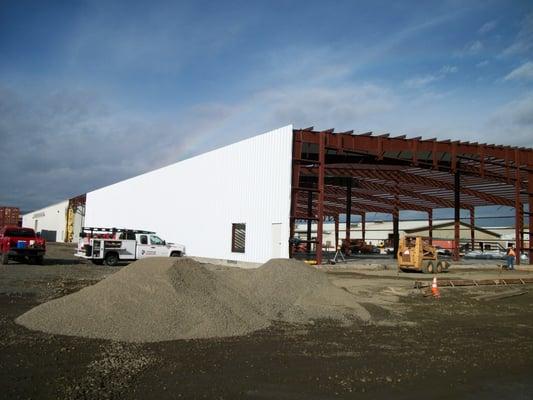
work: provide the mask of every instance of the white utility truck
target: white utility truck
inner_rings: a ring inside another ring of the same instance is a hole
[[[132,261],[143,258],[150,257],[179,257],[185,255],[185,246],[180,244],[168,243],[157,236],[155,232],[139,230],[110,228],[92,228],[84,227],[81,232],[76,256],[90,260],[95,264],[100,265],[105,264],[109,266],[114,266],[120,261]]]

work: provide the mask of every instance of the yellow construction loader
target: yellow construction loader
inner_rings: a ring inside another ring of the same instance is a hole
[[[398,266],[399,270],[406,271],[421,271],[425,273],[439,273],[448,270],[450,264],[446,261],[442,260],[438,260],[438,256],[437,249],[431,245],[421,237],[401,236],[399,243],[397,257]]]

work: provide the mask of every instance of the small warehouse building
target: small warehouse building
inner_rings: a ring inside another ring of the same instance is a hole
[[[360,215],[364,224],[367,212],[386,213],[392,215],[394,248],[398,245],[400,211],[409,210],[427,213],[429,222],[427,235],[432,242],[433,230],[433,210],[440,208],[454,208],[453,232],[454,258],[458,259],[461,236],[461,210],[468,210],[470,215],[468,223],[474,232],[475,207],[498,205],[514,207],[516,247],[519,252],[527,252],[533,261],[533,249],[525,246],[524,232],[531,232],[533,221],[528,217],[533,209],[533,149],[434,139],[396,137],[348,132],[316,131],[312,128],[295,129],[290,125],[88,193],[85,226],[123,227],[154,230],[167,240],[185,244],[189,255],[239,261],[264,262],[271,258],[293,256],[297,223],[306,223],[308,227],[304,241],[316,247],[316,261],[321,264],[323,258],[324,224],[327,220],[335,221],[335,242],[339,240],[340,215],[349,224],[353,215]],[[312,223],[316,223],[316,238],[312,234]]]
[[[46,240],[52,242],[77,242],[79,234],[84,223],[85,213],[85,195],[81,195],[23,215],[22,218],[22,226],[32,228]]]

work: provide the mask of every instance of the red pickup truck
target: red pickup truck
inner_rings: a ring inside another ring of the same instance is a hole
[[[32,228],[22,228],[15,226],[5,226],[0,231],[0,264],[7,264],[10,259],[22,262],[26,260],[31,264],[42,264],[46,248],[45,240],[38,236]]]

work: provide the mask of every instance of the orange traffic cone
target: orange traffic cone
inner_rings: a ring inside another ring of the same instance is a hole
[[[433,297],[440,298],[440,293],[437,282],[437,278],[436,275],[433,279],[433,281],[431,287],[431,292],[433,296]]]

